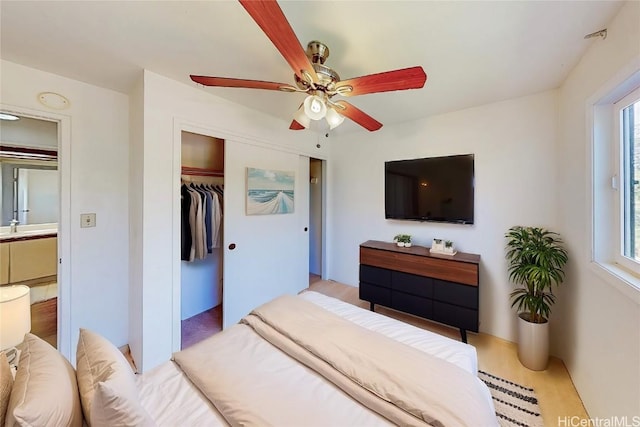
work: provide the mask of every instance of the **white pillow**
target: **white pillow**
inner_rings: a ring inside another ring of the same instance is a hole
[[[111,381],[107,381],[98,383],[93,399],[91,414],[91,427],[125,427],[129,426],[142,427],[152,427],[156,425],[140,403],[137,396],[127,396]]]
[[[76,373],[85,420],[90,427],[106,426],[153,425],[153,421],[140,404],[133,370],[123,354],[111,342],[94,332],[81,328],[76,355]]]
[[[19,426],[63,426],[80,427],[82,423],[82,413],[75,374],[72,366],[58,351],[45,341],[32,334],[26,334],[23,344],[15,380],[12,390],[7,411],[6,426],[10,427]]]

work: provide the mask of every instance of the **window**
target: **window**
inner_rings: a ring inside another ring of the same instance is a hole
[[[637,272],[640,272],[640,90],[636,90],[614,104],[615,123],[616,135],[614,140],[617,144],[618,160],[618,174],[612,178],[612,186],[618,187],[620,196],[618,207],[619,226],[618,231],[619,240],[614,260],[622,266]]]
[[[626,295],[640,303],[640,70],[637,62],[632,62],[624,71],[610,80],[587,101],[587,121],[590,127],[590,184],[589,202],[591,210],[591,266],[593,271]]]

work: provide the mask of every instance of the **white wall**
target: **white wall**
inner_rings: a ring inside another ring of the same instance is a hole
[[[329,167],[329,277],[354,286],[358,285],[359,244],[370,239],[389,241],[399,232],[411,234],[416,245],[429,246],[432,239],[437,237],[452,240],[460,251],[480,254],[480,330],[508,340],[515,340],[515,314],[510,310],[509,294],[512,289],[507,277],[503,235],[511,225],[555,226],[554,191],[556,167],[556,91],[539,94],[460,111],[394,126],[386,126],[376,133],[354,133],[333,139]],[[466,153],[473,153],[475,157],[475,225],[463,225],[384,220],[384,161]]]
[[[173,288],[173,283],[179,283],[179,210],[174,211],[174,199],[179,200],[180,150],[180,130],[187,125],[189,131],[207,135],[210,130],[215,130],[216,137],[263,141],[293,152],[304,153],[320,158],[326,158],[328,147],[316,148],[317,136],[309,131],[293,132],[288,130],[289,124],[227,101],[191,85],[182,84],[145,70],[144,77],[144,130],[142,140],[131,141],[140,151],[132,161],[131,167],[142,171],[143,175],[133,190],[142,200],[142,205],[132,206],[132,236],[140,236],[142,243],[133,256],[141,260],[131,265],[132,275],[138,281],[131,286],[142,286],[140,299],[136,304],[141,313],[130,326],[132,352],[140,370],[147,370],[167,360],[174,349],[175,337],[179,335],[179,324],[172,324],[172,312],[180,316],[179,289]],[[225,164],[225,171],[234,165]]]
[[[70,173],[70,206],[62,205],[62,209],[69,209],[71,223],[69,228],[61,227],[59,236],[70,244],[70,257],[63,260],[70,272],[68,282],[59,285],[69,291],[69,301],[59,303],[70,305],[70,325],[63,325],[61,352],[75,362],[75,352],[79,327],[88,328],[100,333],[120,347],[128,342],[128,163],[128,99],[126,95],[2,60],[1,95],[2,103],[41,112],[45,115],[52,113],[70,118],[71,151],[61,153],[60,167],[69,167],[64,173]],[[58,92],[70,99],[70,107],[64,111],[50,110],[37,102],[37,94],[44,91]],[[97,224],[95,228],[80,228],[80,213],[96,212]]]
[[[211,254],[207,254],[204,259],[191,262],[183,261],[180,263],[181,283],[181,319],[183,320],[217,306],[222,303],[222,263],[221,248],[213,248]]]
[[[631,416],[640,414],[640,306],[610,283],[594,272],[590,265],[590,212],[588,151],[590,146],[586,119],[587,101],[632,61],[640,62],[640,2],[628,2],[609,25],[607,38],[594,40],[591,46],[559,91],[559,127],[557,199],[558,230],[565,236],[570,254],[567,279],[560,293],[559,302],[554,311],[553,324],[553,346],[564,361],[591,417]]]

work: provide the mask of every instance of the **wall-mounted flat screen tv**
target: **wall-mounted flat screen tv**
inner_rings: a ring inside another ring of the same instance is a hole
[[[468,154],[451,156],[392,161],[385,162],[385,218],[390,219],[445,222],[464,224],[474,224],[474,154]]]

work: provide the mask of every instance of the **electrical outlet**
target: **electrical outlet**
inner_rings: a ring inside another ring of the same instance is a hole
[[[94,227],[96,226],[96,214],[94,213],[87,213],[85,214],[81,214],[81,228]]]

